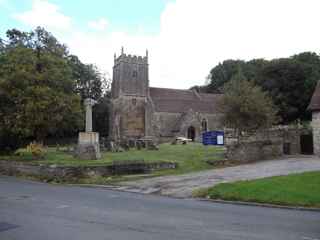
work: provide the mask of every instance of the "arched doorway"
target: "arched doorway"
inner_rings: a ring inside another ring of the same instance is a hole
[[[187,135],[190,140],[191,138],[193,142],[194,141],[196,136],[196,132],[194,127],[192,126],[191,125],[188,129]]]

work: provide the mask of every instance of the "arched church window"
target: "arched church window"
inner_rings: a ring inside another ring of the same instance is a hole
[[[190,126],[187,131],[187,135],[188,139],[192,139],[190,140],[194,141],[196,137],[196,129],[192,126]]]
[[[207,131],[208,129],[207,124],[208,126],[207,121],[206,119],[202,119],[201,125],[202,127],[202,131]]]
[[[133,98],[132,100],[132,104],[135,106],[137,102],[136,98]]]

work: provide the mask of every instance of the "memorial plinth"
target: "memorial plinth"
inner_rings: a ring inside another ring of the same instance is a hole
[[[99,141],[99,133],[97,132],[92,132],[92,107],[96,102],[95,100],[91,99],[85,99],[84,104],[86,108],[86,132],[79,132],[78,143],[76,154],[79,159],[88,160],[93,160],[101,158],[100,148]]]
[[[77,157],[84,160],[93,160],[101,158],[100,148],[99,141],[99,133],[95,132],[80,132],[79,135],[78,140]]]

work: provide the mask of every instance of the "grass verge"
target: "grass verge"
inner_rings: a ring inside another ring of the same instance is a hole
[[[298,174],[293,174],[286,176],[280,176],[248,181],[242,181],[231,183],[222,183],[207,189],[202,189],[195,191],[193,195],[196,197],[203,197],[213,199],[219,199],[233,201],[255,202],[281,205],[294,206],[313,207],[320,208],[320,171],[316,171],[314,172],[310,172]]]
[[[116,153],[108,152],[102,153],[102,158],[98,160],[80,160],[67,153],[62,151],[58,151],[54,148],[48,148],[44,159],[38,160],[33,159],[30,153],[25,153],[18,156],[6,156],[0,157],[0,159],[9,161],[11,160],[39,164],[45,164],[49,165],[53,164],[63,166],[101,166],[110,165],[115,161],[122,160],[126,161],[135,160],[143,160],[146,162],[157,162],[161,161],[168,162],[178,162],[178,169],[160,170],[151,174],[154,176],[181,174],[191,172],[204,170],[213,168],[213,166],[207,163],[206,160],[220,160],[224,158],[224,150],[222,147],[214,146],[205,146],[199,143],[190,143],[186,145],[179,145],[163,144],[159,145],[159,150],[155,151],[143,149],[141,150],[131,149],[128,151]],[[98,181],[104,181],[102,178]]]

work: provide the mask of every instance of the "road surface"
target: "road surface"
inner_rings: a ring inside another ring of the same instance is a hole
[[[202,240],[206,239],[215,240],[235,240],[239,239],[248,240],[254,239],[259,240],[293,239],[302,240],[320,240],[320,212],[303,211],[212,203],[189,199],[175,199],[153,195],[145,195],[126,192],[120,192],[96,188],[91,188],[51,185],[18,179],[11,177],[0,176],[0,240],[83,240],[107,239],[118,240],[135,240],[150,239],[155,240],[178,239],[185,240],[189,239]]]

